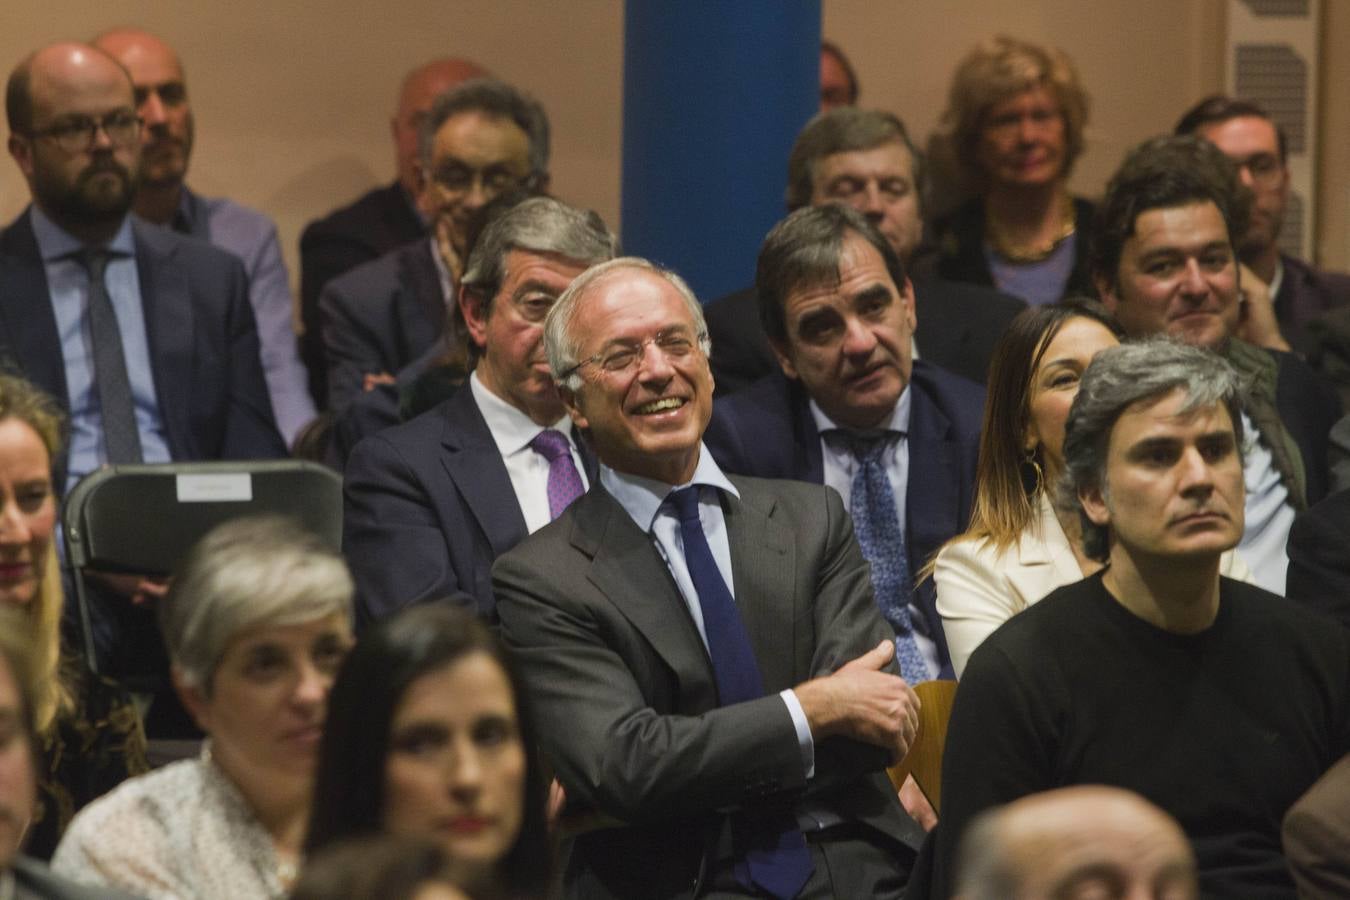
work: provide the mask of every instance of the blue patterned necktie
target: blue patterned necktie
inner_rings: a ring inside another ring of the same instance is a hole
[[[904,533],[899,521],[895,498],[882,459],[895,434],[861,435],[841,432],[857,462],[850,493],[850,513],[863,554],[870,564],[875,596],[883,616],[895,632],[896,657],[904,679],[912,685],[931,679],[927,662],[915,639],[909,608],[913,588]]]
[[[100,409],[106,459],[109,464],[138,463],[142,461],[142,449],[135,415],[134,400],[117,320],[105,282],[105,272],[111,254],[103,249],[87,248],[73,256],[85,269],[89,279],[87,318],[94,369],[94,382]]]
[[[570,443],[565,435],[554,429],[543,429],[529,444],[532,450],[545,457],[549,464],[549,472],[547,482],[547,495],[550,511],[550,520],[555,519],[576,499],[584,493],[584,486],[572,458]]]
[[[764,697],[762,679],[744,623],[710,549],[699,516],[699,489],[697,485],[671,492],[668,498],[679,520],[686,566],[697,593],[720,703],[724,706]],[[745,841],[744,857],[735,863],[736,878],[746,887],[757,886],[780,900],[796,897],[815,869],[802,833],[787,815],[773,815],[753,818],[743,817],[734,823],[738,843]]]

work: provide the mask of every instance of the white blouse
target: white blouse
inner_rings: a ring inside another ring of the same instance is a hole
[[[211,760],[208,748],[197,759],[180,761],[127,781],[77,814],[62,838],[50,865],[55,872],[81,883],[122,889],[155,900],[256,900],[286,897],[295,867],[280,860],[269,833],[264,829],[235,785]]]
[[[1042,494],[1038,519],[1031,522],[1012,546],[997,552],[988,539],[956,541],[943,549],[937,557],[933,574],[936,590],[936,608],[940,614],[955,673],[959,679],[972,652],[1003,623],[1059,587],[1081,580],[1083,575],[1073,551],[1047,497]],[[1255,584],[1248,566],[1231,549],[1221,556],[1221,575]]]

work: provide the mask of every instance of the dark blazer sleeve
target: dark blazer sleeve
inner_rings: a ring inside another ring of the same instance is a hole
[[[1325,497],[1329,489],[1329,433],[1341,415],[1341,402],[1333,387],[1296,355],[1272,350],[1277,363],[1276,405],[1282,421],[1300,449],[1304,463],[1307,486],[1307,502],[1310,507]]]
[[[1290,530],[1288,545],[1289,567],[1285,594],[1291,599],[1328,614],[1350,628],[1350,489],[1329,496],[1299,516]]]
[[[344,477],[343,551],[356,583],[358,621],[365,625],[382,619],[413,603],[446,598],[475,609],[479,607],[466,582],[469,573],[461,572],[446,529],[456,523],[443,523],[425,479],[403,449],[381,432],[359,442],[350,455]],[[458,536],[468,541],[467,523],[459,522]]]
[[[382,269],[372,269],[381,264],[377,261],[330,281],[320,294],[319,311],[327,373],[327,407],[339,413],[364,391],[364,375],[383,372],[393,374],[380,349],[380,342],[371,318],[379,309],[388,305],[388,285],[381,284],[378,275]]]

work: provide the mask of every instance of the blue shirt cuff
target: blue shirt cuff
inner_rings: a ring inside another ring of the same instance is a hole
[[[811,779],[814,775],[814,744],[808,721],[797,697],[791,689],[780,691],[780,696],[783,700],[791,717],[798,739],[799,747],[806,779]]]

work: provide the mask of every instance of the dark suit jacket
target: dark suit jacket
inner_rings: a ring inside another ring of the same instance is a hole
[[[527,536],[526,524],[501,456],[468,386],[425,414],[361,440],[353,450],[344,473],[343,549],[356,582],[358,619],[362,624],[378,621],[411,604],[450,597],[472,607],[491,621],[495,616],[490,571],[493,561]],[[595,483],[595,464],[582,443],[588,478]]]
[[[1294,354],[1270,350],[1277,363],[1276,404],[1281,420],[1299,448],[1303,459],[1306,476],[1308,506],[1324,498],[1329,490],[1329,433],[1341,416],[1341,404],[1336,392],[1328,382],[1311,370],[1307,363]]]
[[[1308,331],[1309,325],[1334,309],[1350,306],[1350,274],[1326,272],[1320,271],[1304,261],[1281,253],[1284,273],[1280,288],[1273,301],[1275,312],[1283,334],[1295,351],[1305,355],[1312,354],[1314,338]]]
[[[446,303],[428,239],[418,239],[372,261],[359,266],[329,282],[320,296],[320,314],[327,366],[328,408],[339,413],[363,390],[363,376],[369,373],[396,373],[426,352],[442,333],[446,322]]]
[[[1287,549],[1289,560],[1286,594],[1289,598],[1329,614],[1350,628],[1350,490],[1342,490],[1327,497],[1298,516],[1290,531]]]
[[[906,536],[910,571],[915,574],[944,543],[966,529],[974,494],[975,468],[985,392],[977,385],[917,359],[911,378],[912,404],[909,436],[909,471],[906,498]],[[765,379],[744,391],[718,400],[704,440],[718,462],[727,472],[771,478],[786,478],[822,484],[824,477],[821,443],[804,388],[779,374]],[[928,632],[938,646],[941,677],[954,678],[931,578],[916,586],[914,601],[924,614]]]
[[[302,357],[309,372],[311,392],[321,409],[327,398],[326,381],[327,374],[318,308],[320,293],[330,280],[362,263],[373,260],[426,234],[426,227],[396,179],[392,184],[369,191],[349,205],[337,209],[306,226],[300,238],[301,273],[301,316],[304,329],[301,344]]]
[[[918,841],[881,769],[881,751],[835,737],[816,744],[816,777],[807,784],[792,719],[777,692],[830,672],[880,643],[890,632],[873,602],[868,572],[838,495],[811,485],[732,478],[742,497],[723,496],[736,599],[759,664],[767,697],[720,708],[710,660],[667,567],[650,539],[600,483],[552,523],[500,558],[492,571],[504,639],[521,665],[541,739],[572,804],[589,805],[632,826],[577,836],[563,883],[569,897],[692,897],[710,859],[729,857],[727,810],[802,803],[837,820],[871,828],[904,858]]]
[[[1011,321],[1026,306],[1021,300],[982,286],[949,281],[916,279],[914,283],[917,329],[915,338],[921,357],[945,369],[984,384],[994,346]],[[754,287],[715,300],[704,309],[712,345],[711,365],[719,398],[780,370],[761,326]]]
[[[936,241],[940,255],[936,271],[942,278],[993,286],[993,278],[984,249],[984,213],[982,201],[975,197],[935,223]],[[1097,293],[1091,277],[1089,254],[1096,206],[1086,200],[1074,197],[1075,230],[1074,265],[1061,296],[1080,295],[1096,297]]]
[[[236,257],[210,245],[133,219],[133,232],[152,372],[158,404],[172,459],[179,461],[284,457],[288,451],[275,425],[260,360],[259,344],[242,264]],[[43,265],[27,211],[0,235],[0,350],[17,364],[20,373],[52,395],[68,411],[69,398],[63,356]]]

